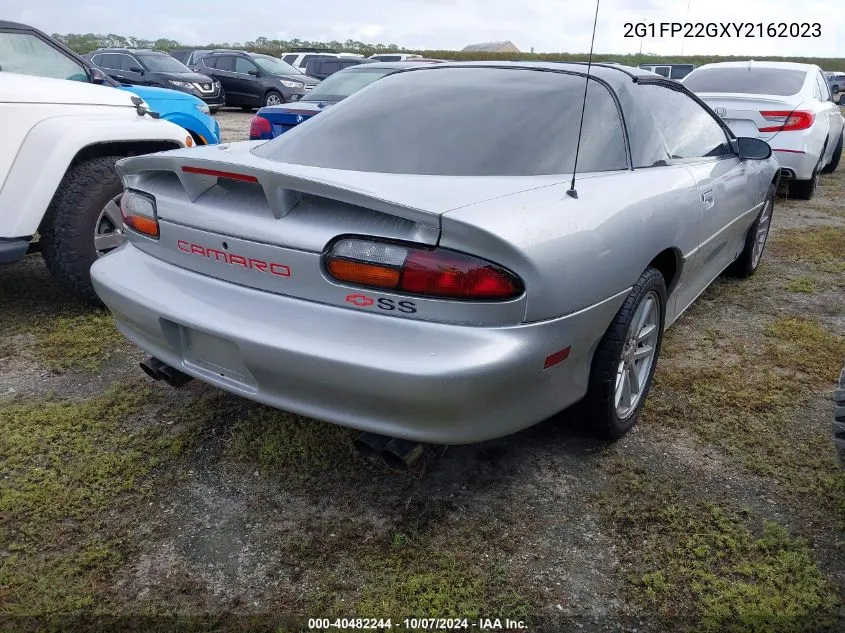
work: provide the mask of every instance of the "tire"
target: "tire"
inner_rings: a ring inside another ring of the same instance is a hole
[[[269,90],[264,98],[263,106],[267,107],[268,106],[279,105],[285,103],[284,97],[278,92],[274,90]]]
[[[613,441],[617,440],[627,433],[636,423],[642,407],[650,389],[661,346],[665,319],[666,287],[664,276],[656,269],[649,266],[637,281],[601,340],[594,355],[590,373],[588,392],[582,404],[587,417],[587,423],[591,431],[602,438]],[[651,303],[651,318],[647,319],[653,326],[652,333],[642,342],[643,350],[647,346],[654,350],[646,366],[642,364],[637,367],[640,388],[636,401],[630,401],[625,405],[624,398],[617,406],[617,389],[620,377],[624,383],[630,362],[633,348],[636,352],[638,344],[631,348],[632,329],[637,329],[633,319],[642,317],[639,311],[647,308],[647,302]],[[656,308],[659,314],[653,314]]]
[[[730,277],[747,278],[754,274],[760,263],[767,241],[776,198],[776,189],[774,185],[770,185],[765,205],[747,233],[744,248],[737,259],[726,269],[725,274]]]
[[[213,108],[209,108],[209,111],[211,115],[213,115],[217,113],[220,109],[219,107],[215,107]]]
[[[839,381],[837,387],[834,392],[834,404],[833,427],[834,441],[837,451],[840,463],[845,468],[845,367],[843,367],[839,377]]]
[[[39,230],[43,256],[49,271],[62,287],[91,304],[98,306],[102,304],[94,291],[89,272],[91,266],[98,257],[93,238],[101,215],[108,204],[123,192],[122,183],[115,170],[115,162],[123,156],[106,156],[89,159],[72,166],[66,173],[48,208]]]
[[[813,172],[811,179],[807,180],[791,180],[788,185],[790,197],[805,200],[809,200],[814,197],[818,183],[819,177],[819,170],[817,167]]]
[[[830,163],[822,169],[821,173],[826,174],[833,173],[838,167],[840,160],[843,148],[843,136],[845,136],[845,133],[841,134],[834,151],[833,156]]]

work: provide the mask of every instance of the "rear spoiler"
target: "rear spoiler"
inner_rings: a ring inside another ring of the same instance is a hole
[[[248,152],[237,152],[237,163],[207,158],[212,152],[227,149],[224,145],[195,149],[188,152],[177,151],[126,158],[116,162],[117,170],[127,188],[145,189],[143,183],[156,173],[170,172],[178,178],[191,201],[195,201],[222,179],[250,183],[261,187],[274,217],[280,219],[289,213],[300,203],[303,194],[326,198],[406,219],[440,233],[440,214],[384,199],[346,183],[333,182],[318,175],[321,170],[327,173],[333,171],[270,161],[254,156]]]

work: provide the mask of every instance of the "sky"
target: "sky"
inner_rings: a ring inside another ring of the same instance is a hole
[[[375,43],[392,43],[412,49],[460,49],[468,44],[509,39],[524,52],[589,52],[595,7],[594,0],[354,0],[321,0],[317,4],[304,0],[254,0],[243,4],[229,0],[145,0],[137,2],[101,0],[0,0],[0,18],[30,24],[50,33],[112,33],[148,39],[169,38],[188,44],[249,41],[259,37],[323,41],[351,39]],[[845,57],[845,3],[840,0],[705,0],[600,0],[595,46],[596,53],[715,54]],[[625,22],[763,23],[765,29],[769,23],[819,22],[821,37],[754,38],[725,36],[688,39],[677,37],[625,37]]]

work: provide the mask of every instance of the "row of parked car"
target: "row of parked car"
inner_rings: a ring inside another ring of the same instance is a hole
[[[501,62],[372,61],[339,71],[306,91],[304,73],[283,76],[304,85],[293,103],[267,105],[254,117],[253,131],[270,142],[231,143],[218,150],[152,110],[146,100],[93,64],[101,50],[85,61],[34,29],[0,23],[0,130],[6,143],[0,149],[0,262],[16,261],[40,243],[49,268],[67,288],[112,310],[119,330],[151,356],[142,365],[150,376],[178,385],[193,377],[262,403],[363,430],[362,443],[403,463],[420,454],[416,442],[467,443],[509,434],[581,402],[596,433],[617,439],[633,427],[649,391],[664,332],[720,273],[747,278],[757,270],[765,248],[779,184],[786,179],[794,196],[812,197],[820,173],[838,168],[845,124],[818,66],[747,62],[701,66],[678,82],[650,71],[608,64]],[[199,60],[224,73],[243,59],[277,89],[276,58],[235,51],[211,51]],[[210,82],[171,74],[176,92],[209,108],[193,90]],[[138,50],[125,65],[149,62]]]

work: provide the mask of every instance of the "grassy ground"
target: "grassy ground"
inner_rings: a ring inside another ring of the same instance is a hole
[[[165,631],[298,630],[300,622],[285,622],[281,616],[411,617],[416,616],[505,617],[527,621],[533,631],[592,630],[784,632],[836,631],[845,582],[845,482],[830,441],[831,389],[845,356],[845,206],[845,172],[823,179],[819,195],[811,203],[778,199],[772,239],[759,274],[744,282],[718,280],[667,334],[653,390],[639,428],[611,447],[580,435],[576,420],[543,424],[504,440],[429,452],[423,472],[406,475],[364,462],[352,451],[347,430],[258,406],[195,382],[178,391],[150,382],[136,367],[140,354],[117,335],[107,314],[77,304],[54,285],[37,257],[5,269],[0,277],[0,630],[117,629],[128,623],[113,616],[145,617],[143,629]]]

